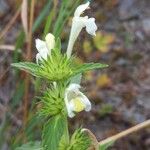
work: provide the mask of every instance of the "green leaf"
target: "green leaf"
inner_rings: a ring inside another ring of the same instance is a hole
[[[13,63],[17,63],[19,60],[19,56],[20,58],[21,53],[20,49],[23,47],[25,40],[25,35],[23,31],[20,31],[19,36],[17,38],[15,45],[15,49],[13,55]]]
[[[43,131],[43,139],[42,143],[44,148],[44,150],[58,150],[59,142],[61,139],[62,135],[63,135],[66,123],[66,122],[63,116],[59,115],[56,116],[51,118],[45,125]]]
[[[44,29],[43,37],[47,36],[45,35],[48,34],[49,30],[50,31],[52,24],[54,18],[57,13],[56,8],[55,7],[57,6],[54,6],[58,4],[54,4],[54,3],[58,3],[57,2],[53,2],[53,4],[53,6],[50,10],[48,17],[47,16],[46,21]],[[51,0],[51,2],[52,2],[52,1]]]
[[[81,72],[80,74],[78,74],[72,77],[71,79],[71,83],[73,83],[80,84],[81,82],[82,76]]]
[[[41,146],[41,142],[37,141],[33,142],[31,142],[24,144],[20,147],[19,147],[14,150],[43,150],[43,148]]]
[[[29,121],[28,121],[26,126],[25,131],[26,140],[28,141],[32,141],[36,138],[40,136],[38,135],[41,135],[42,129],[41,129],[43,125],[44,124],[46,119],[45,118],[45,117],[37,115],[38,114],[30,114]],[[39,123],[40,121],[40,125]]]
[[[99,146],[99,150],[106,150],[114,144],[114,141],[110,141],[104,144],[100,144]]]
[[[62,54],[59,49],[56,48],[52,51],[51,55],[48,56],[47,60],[43,59],[44,60],[41,60],[39,65],[35,63],[27,62],[13,63],[12,66],[26,71],[34,76],[50,80],[51,81],[55,81],[67,79],[72,76],[72,67],[71,69],[72,58],[68,59],[66,55]],[[58,42],[59,43],[58,46],[60,46],[60,43]]]
[[[12,55],[13,59],[12,62],[15,63],[19,62],[20,60],[21,54],[21,50],[23,47],[25,40],[25,33],[22,31],[21,30],[16,40],[15,46],[15,50],[13,52],[13,57]],[[16,78],[18,78],[19,74],[19,70],[14,70],[15,72]]]
[[[57,38],[55,46],[58,50],[61,50],[61,39],[59,38]]]
[[[82,65],[81,65],[77,67],[76,67],[74,72],[76,73],[74,74],[77,74],[87,71],[95,69],[104,68],[108,67],[108,65],[107,64],[95,63],[86,63]]]
[[[69,140],[70,136],[69,138],[68,124],[67,115],[65,118],[65,123],[64,132],[59,142],[59,145],[58,150],[67,150],[67,149],[69,145],[69,142],[70,138]]]
[[[19,63],[15,63],[11,64],[12,66],[20,69],[28,72],[29,73],[30,73],[35,76],[37,76],[37,73],[39,69],[39,66],[37,64],[29,62],[21,62]]]
[[[45,4],[45,6],[41,11],[34,23],[32,29],[33,32],[35,32],[42,23],[45,18],[48,14],[51,6],[52,0],[48,0],[47,4]]]
[[[16,87],[16,89],[13,95],[13,97],[11,101],[11,105],[10,103],[11,107],[12,108],[14,109],[22,100],[24,93],[24,88],[25,90],[24,85],[24,81],[20,81],[18,85],[18,87]]]

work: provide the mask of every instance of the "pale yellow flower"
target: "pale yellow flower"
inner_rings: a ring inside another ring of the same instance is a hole
[[[70,84],[68,88],[66,89],[65,94],[65,102],[67,110],[68,116],[72,118],[73,116],[74,118],[75,114],[84,110],[86,111],[90,111],[91,109],[91,103],[87,97],[81,92],[80,93],[79,87],[80,89],[80,85],[76,84]]]

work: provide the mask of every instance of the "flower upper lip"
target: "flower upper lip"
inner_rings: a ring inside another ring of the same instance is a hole
[[[79,17],[88,7],[89,9],[90,2],[89,1],[85,4],[83,4],[78,7],[77,8],[75,11],[74,16],[75,16]]]
[[[69,36],[69,41],[67,49],[67,54],[68,58],[70,57],[72,52],[73,46],[78,36],[82,29],[83,28],[85,27],[87,32],[92,35],[96,35],[96,33],[95,33],[97,29],[97,27],[95,23],[95,18],[90,18],[87,16],[83,16],[85,17],[80,16],[85,10],[89,8],[89,6],[90,2],[85,3],[87,4],[83,4],[77,7],[77,9],[76,9],[74,14],[73,21],[71,29],[70,38]]]
[[[51,55],[51,50],[54,48],[55,44],[55,37],[50,33],[48,33],[45,38],[45,41],[39,40],[41,39],[37,39],[35,40],[37,51],[38,49],[38,52],[36,56],[36,62],[38,63],[39,60],[45,59],[46,60],[48,55]]]

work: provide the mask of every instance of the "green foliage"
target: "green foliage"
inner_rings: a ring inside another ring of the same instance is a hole
[[[104,144],[100,144],[99,146],[99,150],[106,150],[114,144],[114,141],[110,141]]]
[[[55,44],[55,48],[59,50],[61,50],[61,39],[59,38],[58,37]]]
[[[34,63],[25,62],[15,63],[11,65],[15,67],[16,67],[22,70],[24,70],[30,73],[35,76],[40,77],[45,79],[46,78],[51,81],[65,80],[66,79],[71,76],[72,72],[71,68],[71,64],[72,60],[67,58],[67,56],[62,54],[57,50],[56,51],[54,50],[51,55],[51,56],[48,57],[47,61],[45,60],[41,61],[39,65]]]
[[[41,147],[41,142],[37,141],[35,142],[31,142],[24,144],[20,147],[19,147],[14,150],[43,150],[42,145]]]
[[[63,135],[66,124],[66,121],[64,117],[60,115],[56,115],[58,116],[55,116],[48,120],[48,121],[45,125],[43,130],[43,134],[42,139],[43,137],[42,143],[44,150],[58,150],[59,142],[61,139],[61,138]]]
[[[32,112],[33,113],[30,113],[27,124],[26,123],[26,128],[24,128],[24,132],[21,132],[23,131],[19,129],[21,128],[17,128],[17,130],[15,132],[14,136],[11,137],[11,141],[9,143],[11,147],[10,149],[13,150],[17,147],[18,147],[24,143],[24,138],[25,136],[25,140],[29,142],[30,141],[35,141],[37,139],[41,139],[41,135],[43,124],[44,124],[46,119],[42,116],[37,115]],[[10,122],[8,122],[8,125],[10,125]],[[22,134],[23,133],[25,134]]]
[[[104,117],[106,115],[112,113],[113,109],[113,108],[111,104],[104,104],[106,105],[102,105],[101,109],[99,111],[100,116]]]
[[[29,141],[33,141],[36,137],[36,139],[39,138],[40,138],[42,130],[42,126],[44,125],[46,118],[45,118],[42,116],[40,116],[36,114],[30,114],[30,117],[25,129],[25,133],[26,139]],[[40,121],[40,125],[39,123]],[[37,129],[38,127],[38,131]]]
[[[73,83],[80,84],[81,82],[82,76],[81,72],[80,74],[78,74],[72,77],[71,79],[71,83]]]
[[[74,74],[79,74],[84,72],[87,71],[95,69],[104,68],[109,66],[107,64],[93,63],[85,63],[83,64],[78,66],[74,68],[75,70],[74,69]]]
[[[10,105],[12,106],[10,107],[14,109],[21,101],[23,97],[24,91],[24,81],[19,83],[17,88],[16,89],[16,90],[13,95],[11,102],[12,100],[12,103]]]
[[[88,63],[77,65],[73,60],[73,58],[67,58],[66,54],[61,54],[61,53],[56,47],[52,52],[50,57],[49,55],[47,60],[43,60],[38,64],[26,62],[15,63],[11,65],[22,70],[24,70],[30,73],[35,76],[43,78],[46,78],[51,81],[55,81],[66,80],[71,77],[93,69],[104,68],[109,66],[105,64],[95,63]]]
[[[68,150],[87,150],[89,147],[91,143],[91,141],[88,135],[84,132],[83,133],[81,129],[77,129],[74,133],[71,138],[70,145],[67,149]]]
[[[33,118],[29,123],[25,130],[25,134],[26,140],[32,141],[36,136],[41,134],[41,126],[47,117],[51,117],[44,126],[42,134],[42,144],[39,142],[31,142],[27,143],[16,149],[17,150],[87,150],[91,143],[91,141],[87,134],[80,129],[76,130],[72,136],[70,141],[69,137],[68,128],[65,109],[64,94],[66,87],[60,84],[67,84],[68,82],[72,83],[76,83],[80,84],[82,75],[86,71],[88,71],[93,69],[104,68],[108,66],[107,64],[94,63],[76,64],[73,57],[67,59],[67,55],[61,53],[61,43],[60,39],[57,39],[55,46],[55,48],[51,51],[51,55],[48,56],[47,60],[40,60],[38,64],[30,62],[23,62],[17,63],[19,58],[18,51],[19,48],[22,47],[25,41],[25,36],[23,32],[21,32],[20,37],[16,45],[16,54],[13,58],[15,63],[11,65],[27,72],[39,78],[45,79],[57,85],[47,89],[40,98],[41,109],[40,107],[39,113],[42,115],[37,118],[31,115]],[[45,36],[52,28],[52,22],[56,13],[58,13],[58,17],[53,27],[53,33],[56,38],[59,37],[68,18],[73,11],[81,1],[79,0],[73,1],[63,0],[60,6],[59,12],[53,8],[53,10],[49,13],[49,8],[52,8],[51,5],[52,1],[48,0],[47,3],[36,20],[32,28],[33,33],[39,27],[45,18],[47,14],[50,14],[47,19],[43,35]],[[22,96],[24,91],[20,90],[20,96],[17,92],[15,99],[18,101],[14,104],[14,108],[17,103]],[[19,138],[17,145],[20,145],[21,141],[24,138]],[[35,129],[36,126],[39,130],[35,133]],[[24,89],[24,83],[22,86],[20,85],[21,88]],[[38,127],[35,125],[39,125]],[[18,44],[21,43],[21,45]]]
[[[23,31],[21,31],[18,36],[16,41],[15,48],[13,55],[13,61],[14,63],[19,61],[19,57],[21,54],[20,49],[23,47],[25,39],[25,35]]]
[[[43,9],[42,9],[38,16],[33,25],[32,30],[34,33],[36,31],[43,21],[44,19],[45,21],[45,18],[48,14],[51,6],[52,0],[47,0],[47,5],[46,3]]]
[[[54,87],[50,89],[47,89],[44,93],[42,97],[40,97],[41,101],[42,108],[39,111],[40,114],[46,116],[51,116],[59,114],[64,114],[65,105],[64,102],[64,88],[60,86],[56,86],[58,87]]]
[[[67,149],[69,145],[70,144],[66,141],[66,137],[67,136],[63,135],[59,143],[59,145],[58,150],[67,150]]]
[[[47,17],[44,29],[44,33],[43,34],[45,38],[46,34],[48,34],[51,28],[52,22],[55,16],[56,12],[56,8],[57,2],[53,2],[53,7],[50,11],[48,17]],[[56,4],[55,5],[55,3],[56,3]]]
[[[29,62],[18,62],[20,63],[15,63],[11,64],[12,66],[21,69],[19,70],[23,70],[35,76],[39,75],[38,74],[39,66],[37,64]]]
[[[72,59],[68,59],[66,55],[61,54],[59,50],[55,50],[50,54],[52,55],[48,57],[47,61],[45,60],[42,61],[40,67],[39,73],[43,78],[47,77],[46,78],[52,81],[65,80],[69,77],[71,76],[72,72],[71,67]]]

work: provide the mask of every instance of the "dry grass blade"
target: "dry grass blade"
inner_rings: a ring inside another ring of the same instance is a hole
[[[5,50],[14,51],[15,50],[15,46],[13,45],[0,45],[0,50]]]
[[[88,149],[91,150],[97,150],[100,148],[98,147],[109,143],[110,142],[114,142],[119,139],[129,135],[130,134],[136,132],[149,126],[150,128],[150,120],[148,120],[135,126],[130,128],[115,135],[107,138],[108,139],[101,140],[103,141],[98,142],[95,136],[90,130],[86,129],[84,129],[84,132],[88,133],[89,136],[92,141],[92,144],[90,148]]]
[[[12,18],[3,30],[0,34],[0,39],[4,37],[2,36],[5,36],[9,30],[15,22],[18,17],[20,13],[20,8],[19,8]]]
[[[32,53],[31,48],[32,50],[32,29],[34,18],[35,1],[36,0],[31,0],[30,13],[30,19],[29,26],[29,30],[27,38],[28,38],[27,48],[27,52],[26,59],[27,61],[31,61],[32,57],[31,58]],[[30,79],[29,74],[26,74],[25,83],[25,88],[24,103],[24,125],[26,125],[28,116],[28,103],[29,95]]]
[[[99,146],[100,145],[106,144],[112,141],[115,141],[128,135],[132,133],[136,132],[149,126],[150,128],[150,120],[148,120],[135,126],[130,128],[115,135],[106,139],[99,142]]]
[[[28,1],[27,0],[23,0],[21,8],[21,17],[22,23],[24,30],[24,31],[27,37],[28,33],[28,14],[27,16],[28,10]]]

